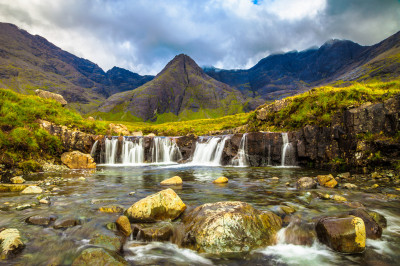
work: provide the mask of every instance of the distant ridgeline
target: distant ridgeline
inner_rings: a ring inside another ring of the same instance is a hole
[[[61,94],[68,102],[67,108],[72,108],[83,114],[89,114],[95,117],[108,120],[157,122],[178,121],[206,118],[214,118],[253,110],[267,101],[279,99],[306,91],[313,87],[328,84],[339,86],[347,86],[352,82],[389,81],[397,78],[400,73],[400,32],[373,46],[361,46],[350,41],[330,40],[318,49],[267,56],[249,70],[226,70],[211,68],[202,69],[187,55],[178,55],[156,76],[142,76],[124,69],[115,67],[106,72],[94,63],[62,50],[42,37],[32,35],[12,24],[0,23],[0,87],[7,88],[25,94],[33,94],[37,88]]]

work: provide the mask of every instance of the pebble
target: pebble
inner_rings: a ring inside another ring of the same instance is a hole
[[[371,188],[374,188],[372,189],[377,188],[380,186],[378,184],[374,184],[374,186],[373,184]]]
[[[131,196],[135,195],[136,192],[129,192],[129,194],[127,195]]]
[[[81,181],[86,181],[86,178],[84,177],[79,177],[78,180]]]
[[[30,204],[22,204],[24,205],[20,205],[15,208],[15,209],[19,211],[24,210],[30,208],[32,208],[32,205]]]
[[[45,199],[42,199],[38,202],[41,204],[50,204],[50,202],[49,201]]]

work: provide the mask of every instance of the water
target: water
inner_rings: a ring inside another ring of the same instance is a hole
[[[55,186],[51,185],[45,187],[51,192],[45,193],[50,196],[51,205],[41,205],[21,211],[15,210],[16,205],[37,202],[36,195],[22,195],[18,193],[0,193],[0,227],[19,228],[27,247],[15,258],[9,261],[9,264],[34,265],[47,265],[51,263],[62,265],[69,265],[84,247],[88,246],[88,240],[98,233],[104,234],[109,233],[105,225],[116,220],[120,214],[100,213],[97,208],[104,205],[117,204],[127,208],[137,201],[163,189],[159,184],[162,180],[178,175],[183,179],[183,186],[173,188],[190,209],[205,203],[232,200],[244,201],[261,210],[276,210],[276,206],[283,205],[291,206],[297,210],[295,214],[301,221],[311,223],[313,218],[325,215],[332,215],[352,209],[345,204],[313,197],[314,192],[337,194],[345,197],[351,202],[362,202],[368,209],[380,211],[388,219],[388,228],[383,230],[382,240],[367,241],[367,249],[363,254],[355,255],[338,254],[314,240],[310,245],[295,245],[292,238],[286,238],[284,228],[279,234],[280,239],[276,245],[253,251],[249,254],[230,257],[204,255],[191,250],[185,249],[168,242],[138,243],[134,240],[127,241],[124,247],[124,256],[131,264],[148,265],[209,265],[213,264],[234,265],[364,265],[394,265],[400,260],[400,213],[398,200],[388,200],[384,193],[399,194],[392,182],[365,179],[361,180],[350,180],[362,189],[354,191],[341,189],[318,188],[309,192],[295,190],[294,185],[298,177],[325,174],[321,171],[300,168],[260,167],[256,168],[246,167],[211,167],[183,165],[145,165],[141,166],[99,167],[96,171],[72,171],[64,173],[50,173],[25,176],[26,180],[40,180],[51,177],[62,177],[68,181]],[[56,230],[52,228],[26,224],[23,220],[32,215],[52,215],[56,215],[60,218],[73,216],[82,220],[84,224],[65,230]],[[212,181],[221,176],[229,177],[229,183],[222,185],[213,185]],[[368,187],[378,182],[383,193],[372,192]],[[298,236],[298,229],[291,234]],[[53,187],[60,189],[52,192]],[[279,180],[270,179],[277,176]],[[130,196],[130,191],[136,194]],[[78,178],[85,177],[85,181]]]
[[[244,167],[249,165],[248,161],[247,152],[247,133],[244,133],[241,140],[239,145],[239,149],[237,155],[232,161],[232,165],[238,166],[240,167]]]
[[[281,166],[285,166],[286,153],[288,148],[290,144],[289,145],[288,134],[286,133],[282,133],[283,146],[282,147],[282,153]]]
[[[164,163],[169,164],[181,160],[182,158],[181,152],[176,144],[173,140],[173,139],[165,137],[154,137],[152,144],[151,150],[152,158],[152,163]]]
[[[216,137],[210,137],[205,141],[201,143],[202,139],[196,143],[196,147],[192,157],[191,165],[205,166],[209,165],[210,166],[219,166],[221,162],[222,155],[226,142],[229,138],[229,136],[220,136]]]
[[[136,165],[145,163],[144,156],[143,138],[137,138],[139,139],[133,141],[131,140],[124,140],[122,148],[122,163],[126,165],[127,164]]]

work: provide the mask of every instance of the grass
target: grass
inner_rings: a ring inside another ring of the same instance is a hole
[[[255,113],[249,118],[249,129],[255,131],[261,130],[270,131],[285,131],[296,130],[306,125],[310,125],[329,126],[334,115],[343,111],[347,108],[353,107],[357,107],[367,102],[379,102],[389,98],[395,94],[400,93],[400,80],[388,82],[377,82],[365,84],[355,83],[347,87],[337,87],[325,86],[313,89],[307,92],[294,96],[285,99],[288,103],[285,107],[276,112],[272,111],[268,112],[265,120],[258,120]],[[264,108],[271,111],[275,103],[259,107],[258,110]]]

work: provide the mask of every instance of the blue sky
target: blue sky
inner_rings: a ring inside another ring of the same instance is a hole
[[[142,74],[157,74],[176,54],[185,53],[192,57],[199,65],[212,65],[224,69],[249,68],[265,57],[272,53],[306,49],[315,45],[319,46],[331,38],[349,39],[364,45],[370,45],[378,42],[400,30],[400,5],[398,0],[224,0],[204,0],[200,1],[180,0],[14,0],[0,0],[0,21],[13,23],[33,34],[41,35],[58,46],[78,56],[86,58],[96,63],[105,70],[118,66]]]

